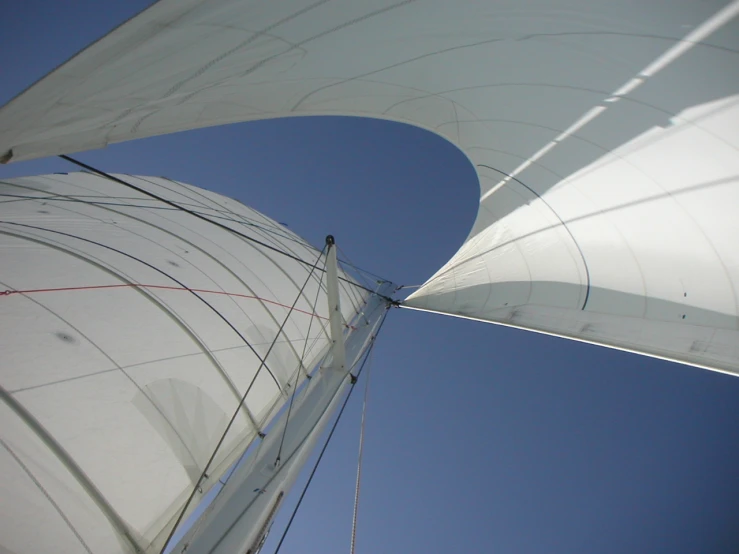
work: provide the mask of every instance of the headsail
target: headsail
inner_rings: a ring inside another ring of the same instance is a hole
[[[407,305],[542,331],[731,372],[739,372],[737,287],[739,262],[735,245],[739,134],[739,75],[736,71],[739,46],[738,2],[675,1],[658,5],[608,0],[457,1],[361,0],[340,2],[279,0],[257,8],[236,0],[161,0],[62,66],[0,110],[0,156],[11,161],[105,146],[110,143],[231,122],[297,115],[338,114],[392,119],[435,131],[462,149],[477,169],[481,190],[480,211],[470,237],[451,262],[408,300]]]
[[[169,204],[87,172],[6,180],[0,185],[0,257],[2,382],[0,464],[0,549],[18,553],[47,551],[158,552],[235,410],[240,411],[198,492],[194,506],[259,433],[329,347],[328,311],[321,265],[310,275],[320,253],[286,228],[232,199],[165,178],[117,176],[176,205]],[[359,311],[368,293],[342,272],[340,292],[343,319],[350,322]],[[279,334],[293,301],[296,306]],[[219,227],[192,214],[224,225]]]

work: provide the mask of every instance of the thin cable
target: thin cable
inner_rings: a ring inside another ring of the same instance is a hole
[[[355,270],[356,270],[358,277],[363,281],[362,284],[369,288],[371,285],[364,274],[370,272],[365,272],[356,266],[349,258],[341,247],[337,245],[337,249],[344,259],[344,263]],[[375,278],[380,278],[374,275],[373,275]]]
[[[293,405],[295,397],[297,396],[297,378],[296,381],[296,385],[291,396],[284,426],[277,455],[273,466],[278,467],[281,460],[281,455]],[[296,373],[299,375],[300,369],[305,366],[303,363],[305,358],[311,327],[313,322],[313,318],[311,318],[306,335],[306,341],[305,341],[299,362],[299,366]],[[315,299],[312,309],[315,313],[321,290],[321,284],[323,280],[323,274],[319,282]],[[324,260],[324,268],[326,263]]]
[[[165,542],[159,554],[163,554],[166,549],[190,504],[207,473],[217,453],[246,400],[247,397],[258,375],[269,356],[278,338],[281,334],[296,305],[302,296],[305,288],[310,281],[314,271],[318,265],[325,249],[325,246],[318,256],[296,298],[282,323],[253,378],[243,395],[224,431],[215,447],[198,480],[192,490]]]
[[[310,265],[310,262],[303,259],[238,231],[187,208],[149,191],[105,172],[78,160],[62,154],[60,158],[127,187],[182,211],[234,234],[244,239],[287,257],[305,265]],[[345,282],[376,294],[373,290],[351,280],[339,276],[338,279]],[[393,300],[388,297],[377,294],[388,301]]]
[[[278,554],[278,553],[291,526],[319,465],[344,411],[353,391],[357,380],[354,380],[344,401],[338,415],[324,444],[307,482],[303,489],[286,527],[273,554]],[[376,343],[376,339],[382,327],[387,316],[388,311],[386,311],[375,335],[372,339],[371,344],[357,373],[357,378],[360,376],[369,358]]]
[[[358,461],[356,481],[355,488],[355,492],[351,538],[350,554],[355,554],[356,535],[361,478],[365,425],[368,398],[372,364],[370,360],[367,372],[367,377],[365,381],[365,388],[362,411],[360,430]],[[369,356],[372,356],[373,352],[369,352]]]

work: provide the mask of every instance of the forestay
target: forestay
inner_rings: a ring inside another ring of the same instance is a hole
[[[328,314],[322,261],[308,280],[320,253],[291,231],[233,199],[164,178],[116,176],[225,226],[227,230],[106,178],[83,172],[7,180],[0,184],[0,287],[2,378],[0,466],[0,550],[20,554],[32,552],[157,552],[244,394],[248,394],[193,503],[193,508],[263,428],[329,347]],[[341,303],[344,321],[352,320],[367,296],[342,272]],[[296,298],[295,307],[279,337],[278,332]]]
[[[406,305],[536,330],[731,372],[739,373],[737,210],[739,203],[739,57],[739,2],[679,0],[667,2],[634,2],[630,0],[430,0],[276,1],[248,5],[239,0],[162,0],[68,62],[7,105],[0,113],[0,155],[8,161],[101,147],[110,143],[224,123],[296,115],[339,114],[393,119],[428,129],[458,146],[476,167],[482,189],[479,215],[467,241],[450,262],[407,301]]]

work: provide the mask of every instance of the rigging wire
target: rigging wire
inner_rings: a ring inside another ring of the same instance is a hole
[[[375,275],[360,269],[352,262],[341,247],[337,245],[337,248],[339,252],[345,260],[343,263],[349,267],[353,268],[357,272],[357,276],[362,280],[362,284],[369,288],[371,285],[367,280],[365,273],[371,275],[377,279],[382,279]]]
[[[349,391],[345,399],[315,463],[308,479],[295,506],[285,529],[273,554],[278,554],[278,553],[291,526],[320,463],[342,416],[356,384],[366,364],[370,358],[376,343],[376,339],[383,326],[389,310],[386,310],[376,332],[371,341],[361,365],[357,373],[357,379],[352,380]]]
[[[179,514],[160,552],[162,554],[166,549],[195,495],[204,479],[207,478],[207,472],[214,460],[216,455],[243,406],[250,391],[258,375],[269,356],[278,338],[281,334],[302,295],[305,288],[310,281],[314,271],[318,265],[325,250],[325,246],[318,256],[296,298],[285,317],[276,334],[275,338],[270,345],[256,372],[254,377],[244,393],[232,416],[214,449],[201,474]],[[257,431],[263,437],[258,428]]]
[[[274,464],[275,468],[279,466],[281,459],[281,455],[293,405],[295,398],[297,395],[297,377],[296,379],[296,385],[291,396],[285,422],[278,450]],[[306,335],[306,340],[303,346],[303,350],[299,362],[299,366],[297,372],[298,377],[301,367],[305,367],[303,363],[305,358],[311,328],[313,321],[311,317]],[[318,284],[315,300],[312,309],[314,313],[316,313],[316,309],[321,290],[321,285],[323,281],[323,274],[322,274]],[[324,262],[324,269],[326,264],[326,259]]]
[[[350,554],[355,554],[356,536],[361,479],[361,474],[363,454],[366,415],[372,364],[371,359],[367,371],[367,376],[365,380],[365,387],[361,418],[357,473],[356,478],[354,504],[351,537]],[[372,356],[373,352],[369,352],[369,356]]]
[[[310,262],[304,260],[298,256],[284,251],[276,247],[254,238],[219,222],[213,220],[197,212],[147,190],[73,158],[60,153],[59,157],[82,168],[109,179],[113,181],[189,214],[196,218],[200,219],[263,247],[292,259],[304,265],[310,265]],[[339,280],[343,281],[371,293],[375,293],[375,291],[349,279],[339,276]],[[392,301],[392,299],[383,295],[377,294],[386,300]]]
[[[413,288],[419,288],[423,286],[424,285],[419,284],[417,285],[406,285],[398,286],[396,290],[396,291],[404,289]]]
[[[341,247],[337,245],[337,251],[350,263],[342,262],[355,270],[355,276],[364,284],[366,288],[371,288],[372,284],[367,280],[365,276],[351,261],[341,248]],[[363,298],[361,294],[355,289],[351,289],[347,291],[349,297],[357,312],[357,313],[361,313],[361,306],[366,303],[366,298]],[[355,295],[358,299],[358,301],[354,298]]]

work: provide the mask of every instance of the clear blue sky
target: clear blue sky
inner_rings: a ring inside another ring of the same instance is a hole
[[[726,554],[739,551],[739,378],[516,330],[398,309],[387,322],[375,356],[368,422],[357,551],[364,554],[478,552],[521,554]],[[301,118],[235,125],[128,143],[77,156],[106,171],[166,176],[230,195],[282,222],[317,245],[331,232],[353,262],[401,284],[419,284],[441,266],[463,241],[473,221],[478,195],[476,175],[464,156],[441,139],[423,131],[386,122],[341,118]],[[26,0],[6,6],[0,19],[0,104],[6,101],[80,49],[150,3],[146,1]],[[360,394],[351,404],[281,552],[316,553],[348,551],[359,423]],[[0,178],[75,169],[59,159],[49,159],[0,167]],[[294,492],[277,522],[265,552],[271,553],[295,498]]]

